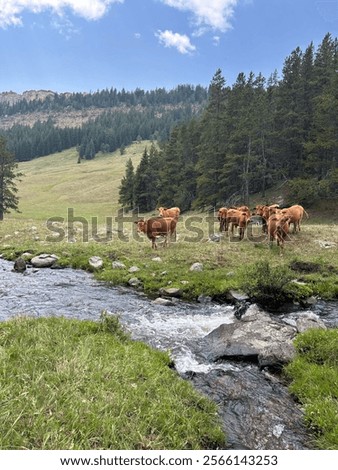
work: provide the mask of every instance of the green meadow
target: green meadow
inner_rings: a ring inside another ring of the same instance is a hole
[[[194,301],[201,293],[223,299],[230,289],[250,288],[250,280],[255,283],[257,261],[268,263],[271,272],[286,268],[291,281],[301,281],[285,285],[285,301],[300,301],[312,295],[335,299],[338,295],[338,258],[337,254],[338,232],[334,217],[336,211],[324,211],[320,208],[308,210],[310,217],[304,220],[301,233],[291,234],[282,256],[276,246],[270,246],[268,240],[261,236],[261,227],[255,227],[242,241],[223,233],[219,242],[209,241],[220,234],[215,212],[202,212],[186,213],[181,216],[177,226],[178,238],[166,250],[159,241],[157,253],[151,249],[151,242],[142,234],[137,234],[135,222],[139,215],[130,213],[124,214],[119,213],[118,194],[120,181],[124,175],[127,158],[131,158],[136,169],[145,147],[152,144],[144,141],[128,146],[124,155],[117,151],[112,154],[100,154],[93,160],[77,162],[77,151],[73,149],[19,164],[24,175],[18,184],[21,213],[8,214],[0,226],[0,243],[5,257],[13,259],[25,251],[34,254],[50,251],[58,255],[60,264],[90,270],[88,260],[91,255],[101,256],[104,263],[103,269],[96,273],[99,278],[114,284],[127,284],[130,277],[127,270],[113,270],[111,260],[122,261],[128,268],[136,264],[140,269],[138,276],[145,292],[152,296],[156,296],[160,288],[168,285],[181,288],[183,297]],[[203,262],[203,272],[190,272],[190,266],[196,262]],[[277,191],[266,196],[269,202],[275,201],[279,195]],[[161,264],[151,261],[156,253],[162,259]],[[158,215],[155,206],[152,212],[141,216]],[[256,195],[252,200],[251,207],[260,201]],[[307,264],[303,270],[300,262]],[[159,275],[166,270],[166,276]]]
[[[251,233],[242,240],[222,234],[219,239],[218,222],[214,213],[197,212],[182,214],[177,226],[178,240],[165,249],[160,239],[157,251],[151,249],[151,242],[136,232],[137,213],[119,214],[118,188],[125,171],[126,160],[130,157],[136,167],[148,142],[140,142],[129,146],[123,156],[119,153],[97,155],[94,160],[77,162],[77,151],[73,149],[20,164],[19,168],[24,174],[18,185],[21,212],[7,215],[0,225],[0,251],[5,259],[13,260],[25,253],[26,259],[41,253],[57,254],[59,265],[92,271],[97,278],[113,284],[127,285],[132,277],[138,277],[139,287],[150,297],[157,297],[162,287],[178,287],[184,300],[194,301],[202,294],[224,301],[230,290],[243,290],[262,305],[271,306],[271,302],[305,304],[310,296],[326,299],[338,299],[338,233],[335,207],[327,205],[309,209],[309,219],[304,221],[300,233],[290,235],[283,254],[262,237],[260,227],[253,227]],[[225,438],[217,419],[215,407],[199,395],[170,369],[170,362],[166,354],[160,354],[141,344],[131,342],[111,320],[104,320],[102,325],[58,319],[38,321],[22,318],[0,324],[1,402],[7,403],[0,413],[0,422],[7,430],[1,437],[0,448],[45,448],[52,449],[109,448],[179,449],[223,447]],[[307,421],[315,436],[326,432],[318,400],[300,394],[301,386],[294,385],[291,391],[311,410]],[[331,427],[329,440],[314,441],[313,447],[338,448],[337,433]],[[102,257],[103,267],[96,271],[89,264],[89,258],[94,255]],[[253,197],[251,207],[258,202],[274,202],[279,192],[271,192],[265,201]],[[296,366],[288,372],[290,382],[301,375]],[[203,270],[199,272],[189,270],[195,262],[203,263]],[[113,269],[112,261],[124,262],[126,269]],[[134,275],[127,270],[136,265],[140,270]],[[122,372],[127,355],[129,364],[126,374]],[[332,349],[337,356],[337,342],[332,341]],[[155,206],[151,214],[138,214],[148,216],[157,214]],[[316,340],[312,337],[307,340],[313,345]],[[337,400],[333,394],[326,399]],[[317,416],[316,421],[311,422],[311,416]],[[46,368],[46,357],[51,367]]]

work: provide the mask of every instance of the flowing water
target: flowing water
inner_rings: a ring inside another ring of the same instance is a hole
[[[229,448],[248,449],[308,449],[308,436],[302,424],[302,412],[288,393],[286,387],[275,377],[266,372],[259,370],[255,364],[224,361],[216,364],[204,362],[194,354],[193,346],[200,339],[222,324],[234,322],[233,306],[210,303],[200,304],[192,304],[180,302],[173,306],[163,306],[154,304],[145,296],[130,289],[118,287],[113,288],[104,283],[96,281],[90,274],[70,269],[28,269],[23,275],[12,271],[13,264],[0,259],[0,320],[5,320],[20,315],[27,315],[36,317],[47,316],[63,316],[71,318],[98,320],[103,310],[119,315],[121,322],[130,332],[133,339],[143,341],[155,348],[169,351],[179,374],[216,402],[228,436]],[[338,326],[338,314],[337,303],[317,303],[315,310],[329,327]]]

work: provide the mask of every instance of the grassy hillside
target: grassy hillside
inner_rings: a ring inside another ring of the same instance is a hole
[[[28,162],[19,162],[19,169],[25,174],[18,184],[20,202],[19,207],[21,214],[13,213],[5,217],[11,219],[31,219],[44,221],[53,216],[67,217],[67,208],[74,208],[74,215],[89,218],[97,216],[100,222],[104,222],[105,217],[115,215],[119,207],[118,200],[119,185],[125,173],[126,161],[131,158],[136,169],[145,147],[150,147],[151,141],[144,141],[127,146],[125,153],[121,156],[119,150],[109,154],[99,154],[92,160],[82,160],[80,164],[77,163],[78,155],[74,148],[45,157],[38,158]],[[323,200],[313,207],[307,208],[312,223],[338,223],[337,200]],[[259,203],[279,203],[284,204],[287,198],[287,185],[266,190],[266,196],[262,198],[260,194],[251,195],[250,206],[253,207]]]
[[[75,214],[84,217],[96,216],[100,219],[115,214],[118,208],[118,190],[121,179],[125,173],[126,161],[131,158],[136,168],[146,146],[150,147],[150,141],[144,141],[140,143],[135,143],[127,148],[125,154],[121,156],[119,150],[111,154],[99,154],[94,160],[82,160],[80,164],[77,163],[78,155],[74,148],[46,157],[38,158],[28,162],[23,162],[19,164],[20,171],[24,173],[22,181],[18,184],[21,214],[12,213],[11,218],[46,220],[50,217],[57,216],[66,217],[68,208],[74,208]]]

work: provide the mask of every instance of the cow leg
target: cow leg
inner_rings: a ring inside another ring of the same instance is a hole
[[[153,237],[151,238],[152,242],[152,248],[157,250],[156,237]]]
[[[280,243],[280,256],[283,256],[284,246],[284,238],[281,238]]]

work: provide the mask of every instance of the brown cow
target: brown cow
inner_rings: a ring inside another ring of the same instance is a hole
[[[180,214],[180,208],[176,207],[168,208],[163,207],[159,207],[158,210],[161,217],[166,217],[173,218],[177,220]]]
[[[251,214],[250,212],[250,208],[249,210],[248,206],[239,206],[241,207],[236,207],[237,210],[241,212],[246,212],[248,216],[249,218]]]
[[[257,205],[255,211],[256,215],[257,215],[261,216],[263,220],[262,225],[262,229],[263,233],[267,233],[268,231],[267,224],[268,220],[271,216],[276,214],[279,213],[278,204],[274,204],[270,205]]]
[[[301,205],[294,205],[290,207],[285,209],[282,209],[282,214],[287,215],[290,217],[290,223],[293,223],[294,227],[293,232],[295,233],[297,230],[300,231],[300,224],[305,214],[308,219],[308,214],[305,210]]]
[[[226,221],[228,228],[230,223],[231,223],[231,233],[233,236],[234,227],[238,227],[239,229],[239,237],[241,241],[244,237],[245,230],[247,226],[249,219],[247,212],[242,212],[236,209],[229,209],[227,212]]]
[[[289,225],[291,220],[290,216],[283,214],[277,214],[271,216],[268,221],[267,228],[268,226],[268,234],[270,239],[270,243],[276,240],[277,242],[277,246],[279,246],[281,251],[284,247],[284,242],[288,235],[289,231]]]
[[[173,218],[159,217],[151,218],[147,220],[142,219],[134,222],[137,224],[137,231],[145,233],[152,242],[152,248],[157,250],[156,237],[163,236],[165,239],[164,246],[167,246],[168,242],[168,237],[170,237],[173,233],[176,241],[176,228],[177,220]]]
[[[223,231],[227,232],[228,230],[227,217],[227,213],[228,209],[225,207],[223,207],[218,210],[218,213],[217,217],[219,221],[220,225],[219,231],[221,232]]]

